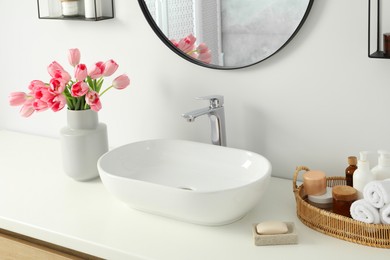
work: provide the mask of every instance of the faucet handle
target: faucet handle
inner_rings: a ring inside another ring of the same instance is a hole
[[[210,108],[215,108],[222,107],[224,104],[224,96],[220,95],[210,95],[208,96],[204,96],[198,97],[195,99],[200,100],[209,100],[210,104]]]

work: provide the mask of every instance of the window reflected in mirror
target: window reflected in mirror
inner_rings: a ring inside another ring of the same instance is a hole
[[[180,54],[185,55],[188,60],[195,60],[204,65],[219,68],[239,68],[255,64],[271,56],[287,44],[299,29],[303,23],[310,10],[313,0],[139,0],[141,6],[151,25],[163,41]]]

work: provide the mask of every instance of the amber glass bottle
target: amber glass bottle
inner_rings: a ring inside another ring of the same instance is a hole
[[[357,157],[353,156],[349,156],[348,159],[348,163],[349,165],[345,170],[346,179],[347,185],[353,187],[353,175],[355,171],[357,168]]]

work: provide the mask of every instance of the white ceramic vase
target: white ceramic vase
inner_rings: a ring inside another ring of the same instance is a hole
[[[97,162],[100,156],[108,151],[107,126],[103,123],[99,123],[98,117],[98,113],[90,109],[88,110],[67,110],[67,126],[63,127],[60,132],[63,164],[66,174],[77,181],[87,181],[98,177],[99,175],[97,167]]]

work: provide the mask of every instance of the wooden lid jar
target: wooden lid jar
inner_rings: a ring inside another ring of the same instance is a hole
[[[333,212],[347,217],[351,217],[350,213],[350,209],[351,205],[354,201],[358,199],[358,196],[357,191],[355,188],[348,186],[341,185],[339,186],[334,186],[332,190],[333,202]]]
[[[316,170],[311,170],[313,171],[308,171],[303,174],[303,178],[305,193],[308,195],[322,195],[326,193],[326,176],[324,172]]]

